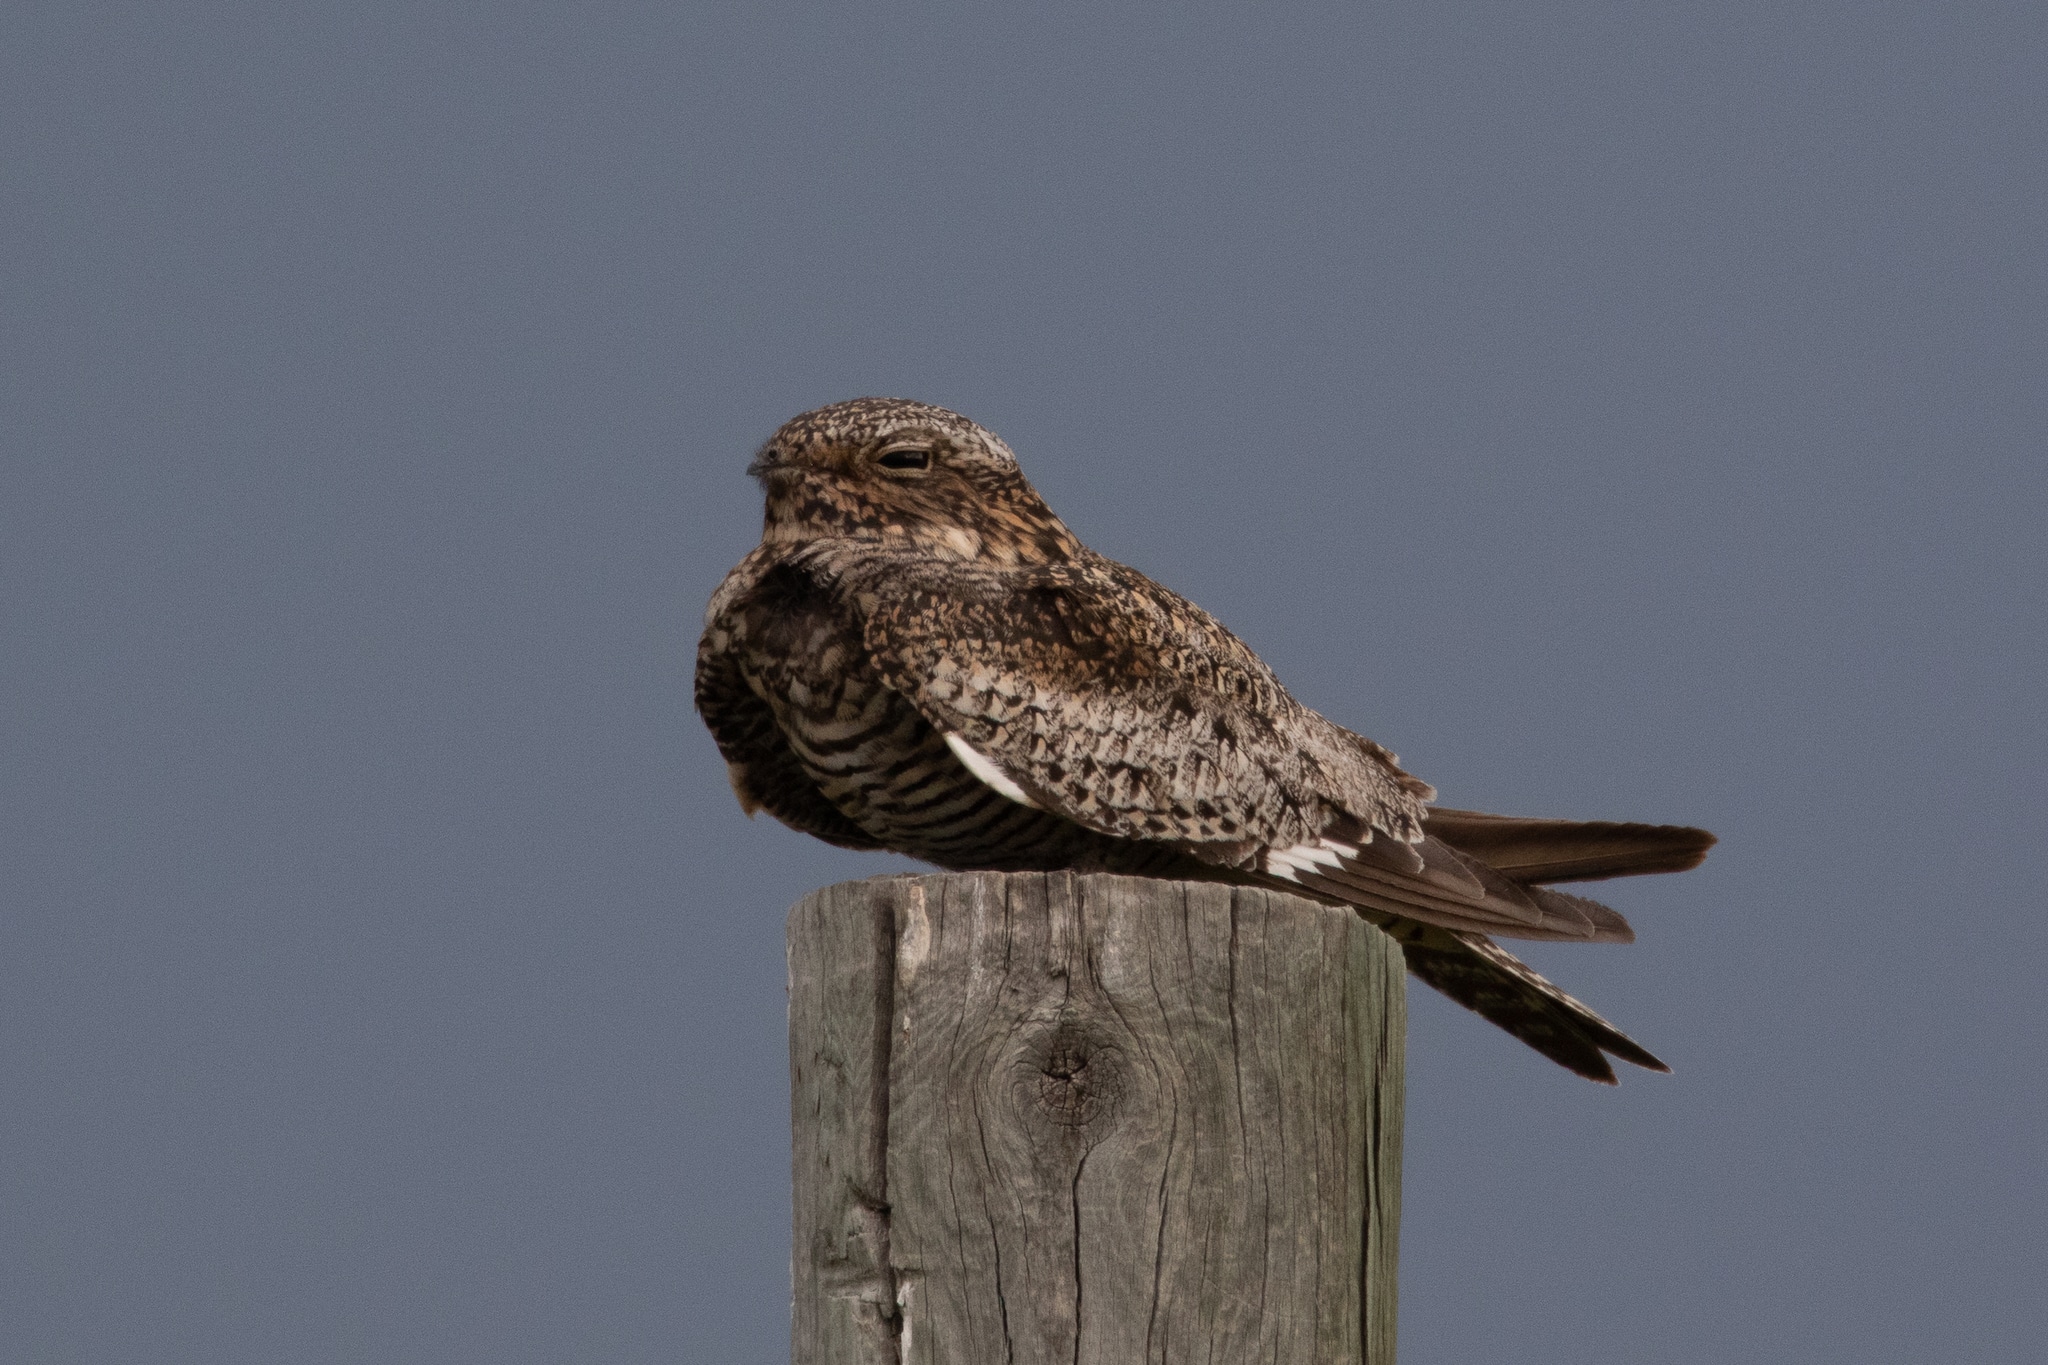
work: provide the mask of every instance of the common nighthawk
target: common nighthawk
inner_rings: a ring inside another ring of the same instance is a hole
[[[1402,769],[1391,752],[1298,703],[1249,648],[1195,604],[1079,543],[1024,478],[1010,449],[993,433],[941,407],[867,397],[804,413],[775,432],[749,468],[767,490],[764,538],[715,591],[698,651],[695,694],[741,805],[844,848],[896,850],[952,870],[1085,870],[1278,886],[1353,907],[1400,942],[1411,973],[1581,1076],[1613,1084],[1607,1053],[1655,1071],[1668,1067],[1497,945],[1494,937],[1627,943],[1634,935],[1620,913],[1547,885],[1695,867],[1715,839],[1698,828],[1505,817],[1433,806],[1434,789]]]

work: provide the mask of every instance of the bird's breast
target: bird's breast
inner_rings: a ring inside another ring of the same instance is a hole
[[[834,668],[789,670],[783,686],[765,695],[792,753],[829,801],[886,847],[949,869],[1036,870],[1071,868],[1141,871],[1174,855],[1094,832],[1053,813],[1017,802],[976,776],[910,701],[890,688],[855,650],[821,650],[814,658],[834,661]]]

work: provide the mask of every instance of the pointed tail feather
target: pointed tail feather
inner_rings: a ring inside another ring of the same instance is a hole
[[[1618,1083],[1606,1053],[1650,1070],[1669,1073],[1670,1068],[1586,1005],[1570,996],[1484,936],[1398,921],[1383,927],[1402,944],[1409,972],[1448,997],[1492,1022],[1540,1053],[1581,1076],[1607,1085]]]
[[[1435,806],[1427,813],[1426,832],[1522,884],[1596,880],[1622,876],[1682,871],[1698,866],[1717,839],[1707,831],[1689,827],[1613,822],[1588,822],[1501,816]]]

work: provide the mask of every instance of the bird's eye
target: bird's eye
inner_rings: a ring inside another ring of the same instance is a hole
[[[917,449],[901,449],[883,452],[876,462],[884,468],[904,470],[921,470],[929,467],[931,456],[929,450]]]

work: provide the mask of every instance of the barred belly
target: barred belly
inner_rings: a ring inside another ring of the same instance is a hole
[[[780,728],[803,767],[838,809],[887,846],[947,869],[1016,871],[1062,869],[1171,874],[1188,860],[1175,849],[1102,835],[1052,813],[1012,801],[981,781],[956,758],[940,733],[905,699],[863,668],[850,668],[815,693],[798,684],[787,697],[771,698]]]

